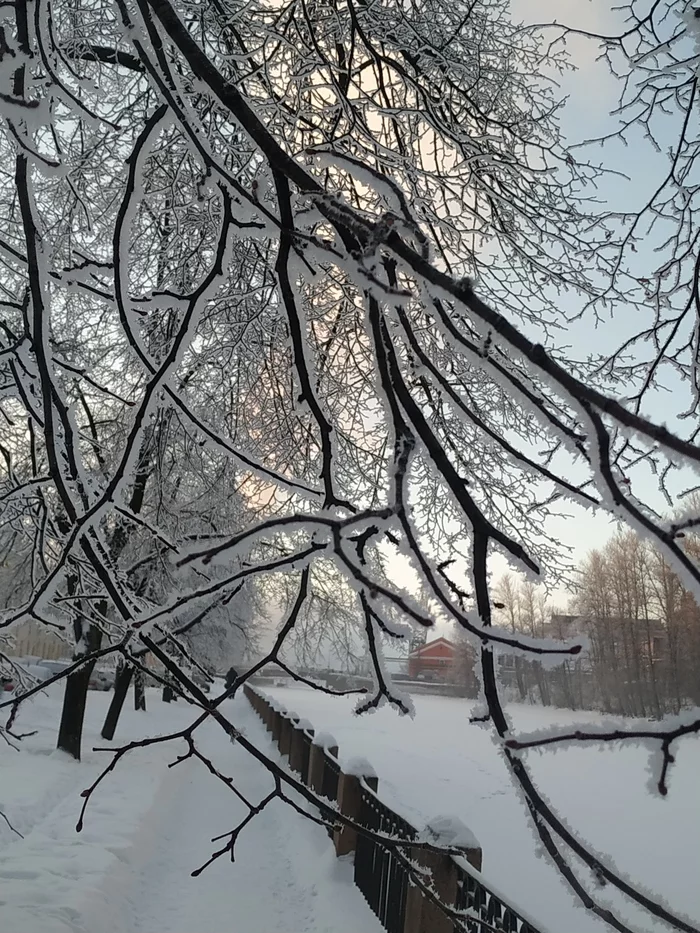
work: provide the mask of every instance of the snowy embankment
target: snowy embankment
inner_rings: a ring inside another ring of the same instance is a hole
[[[62,691],[58,684],[27,703],[13,727],[20,734],[37,730],[18,744],[19,752],[5,746],[0,759],[0,808],[23,839],[0,824],[0,898],[2,902],[3,928],[21,933],[73,933],[84,929],[96,932],[118,930],[120,869],[131,850],[146,848],[150,834],[149,817],[156,804],[168,758],[165,748],[144,749],[135,768],[126,760],[93,799],[82,834],[75,830],[82,803],[80,792],[92,783],[111,757],[92,748],[109,745],[98,737],[110,695],[91,692],[86,715],[83,762],[77,762],[55,748]],[[118,745],[141,736],[148,724],[148,715],[125,709]],[[165,707],[157,724],[161,731],[178,728],[184,710]]]
[[[400,717],[386,707],[368,716],[353,716],[354,697],[335,698],[297,686],[267,691],[287,707],[311,721],[316,729],[331,732],[338,741],[341,764],[358,755],[366,756],[378,773],[380,797],[419,828],[438,813],[458,816],[474,833],[483,847],[483,874],[506,898],[540,920],[542,928],[553,933],[598,933],[609,928],[577,905],[550,862],[535,856],[536,845],[527,815],[488,729],[469,723],[471,701],[431,696],[415,696],[416,718]],[[698,883],[700,876],[700,741],[692,737],[676,745],[677,761],[670,773],[668,798],[648,794],[650,749],[634,744],[593,745],[528,752],[526,759],[541,790],[578,836],[602,853],[608,854],[632,881],[663,897],[673,909],[700,923]],[[573,723],[604,723],[605,719],[597,714],[512,705],[508,707],[517,734]],[[663,925],[655,926],[631,907],[623,912],[641,930],[669,929]],[[621,904],[604,889],[595,893],[615,907]],[[588,884],[591,875],[584,867],[580,875]]]
[[[189,874],[204,863],[221,843],[211,844],[212,837],[233,829],[248,811],[236,796],[193,759],[169,770],[166,765],[185,750],[182,744],[139,749],[125,757],[91,799],[82,833],[74,832],[82,801],[80,795],[110,759],[107,753],[92,751],[93,746],[105,747],[98,733],[110,695],[90,694],[82,762],[78,764],[54,749],[61,692],[58,686],[27,704],[16,725],[17,732],[38,731],[22,742],[20,753],[5,747],[0,758],[0,806],[24,840],[0,824],[0,929],[20,933],[260,933],[381,933],[381,928],[353,884],[350,864],[336,860],[326,832],[275,800],[242,833],[236,848],[236,863],[222,857],[195,879]],[[236,787],[255,804],[273,788],[266,772],[212,723],[197,732],[199,746],[223,772],[235,777]],[[125,709],[115,745],[184,728],[193,719],[193,709],[182,703],[163,705],[155,691],[149,691],[147,714]],[[269,740],[244,698],[226,703],[232,718],[258,746],[270,751]]]

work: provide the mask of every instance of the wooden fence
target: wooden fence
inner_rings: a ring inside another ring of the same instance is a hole
[[[288,765],[310,789],[336,806],[340,813],[371,832],[364,834],[341,824],[330,830],[337,856],[354,854],[354,881],[388,933],[544,933],[487,886],[480,873],[482,853],[477,845],[464,849],[461,857],[418,847],[384,845],[370,834],[377,833],[408,841],[415,840],[419,834],[415,827],[388,807],[378,796],[378,782],[369,765],[355,762],[347,772],[340,767],[337,743],[327,734],[316,735],[311,725],[246,683],[244,690],[246,697],[263,721],[282,754],[288,756]],[[433,897],[414,883],[411,867],[425,869],[423,885],[433,892]]]

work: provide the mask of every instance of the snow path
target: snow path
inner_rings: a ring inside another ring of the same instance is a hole
[[[22,840],[0,824],[0,931],[10,933],[384,933],[352,881],[352,863],[337,859],[326,832],[277,800],[254,819],[239,836],[234,865],[224,856],[195,879],[190,876],[223,842],[211,843],[211,838],[233,828],[247,812],[243,804],[199,762],[191,759],[170,769],[166,765],[185,750],[183,743],[140,749],[126,756],[98,789],[88,807],[82,834],[74,830],[81,804],[80,791],[91,783],[110,759],[92,748],[107,745],[97,734],[110,697],[100,694],[89,698],[83,761],[78,764],[54,749],[61,693],[55,689],[39,695],[21,715],[23,728],[37,730],[18,753],[8,749],[0,757],[0,805],[24,836]],[[197,744],[254,804],[273,788],[269,774],[238,746],[232,746],[220,728],[210,722],[196,732]],[[182,703],[163,704],[156,691],[149,691],[147,714],[125,709],[114,746],[133,739],[178,731],[191,722],[197,712]],[[226,712],[257,746],[280,759],[247,701],[242,698],[226,703]]]
[[[79,793],[94,780],[109,759],[91,749],[108,744],[98,738],[98,730],[109,698],[104,693],[91,698],[86,724],[83,761],[78,763],[54,748],[62,691],[57,687],[38,695],[19,715],[19,731],[33,729],[35,734],[24,741],[19,752],[5,746],[0,763],[0,806],[24,838],[17,837],[3,824],[0,838],[0,929],[19,933],[116,933],[118,926],[104,926],[108,917],[119,913],[116,883],[107,897],[104,881],[117,877],[136,845],[142,845],[166,765],[165,749],[146,749],[137,769],[125,768],[104,792],[95,795],[83,833],[77,834],[75,828],[82,802]],[[126,710],[121,742],[141,736],[147,717]],[[164,732],[178,727],[178,714],[165,710],[159,718],[159,731]],[[95,927],[87,917],[98,915]]]
[[[209,776],[201,762],[190,760],[172,770],[170,780],[178,784],[170,803],[160,819],[160,829],[153,853],[140,865],[129,900],[128,933],[273,933],[381,933],[379,924],[352,883],[352,864],[336,858],[325,830],[308,822],[277,800],[254,819],[237,840],[235,864],[225,855],[194,879],[189,874],[226,842],[210,843],[211,838],[233,828],[248,810],[222,783]],[[231,745],[215,723],[198,730],[198,748],[215,760],[222,771],[235,779],[236,787],[252,802],[256,803],[273,788],[268,773],[240,748]],[[250,710],[236,700],[235,722],[242,724],[249,738],[262,748],[268,740]]]

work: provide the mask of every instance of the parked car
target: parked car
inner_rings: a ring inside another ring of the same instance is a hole
[[[28,663],[20,660],[21,666],[23,671],[40,683],[48,679],[51,675],[47,668],[36,662],[30,662]]]
[[[45,669],[47,673],[43,680],[47,680],[63,672],[74,663],[72,660],[43,660],[38,663],[38,667]]]
[[[114,686],[114,673],[108,669],[100,668],[94,668],[91,673],[88,685],[89,689],[100,691],[108,691]],[[40,665],[46,670],[48,675],[46,679],[60,673],[73,664],[73,660],[60,661],[45,661]]]
[[[28,659],[18,657],[17,662],[25,673],[40,683],[47,681],[64,671],[74,663],[72,660],[56,660],[38,659],[33,657]],[[114,674],[108,670],[96,669],[91,675],[88,688],[103,691],[110,690],[114,682]],[[0,676],[0,691],[12,692],[16,685],[16,678],[8,674]]]
[[[108,691],[114,686],[114,674],[109,671],[98,669],[94,669],[91,675],[88,688],[100,691]]]
[[[440,679],[436,672],[432,671],[423,671],[417,675],[416,680],[420,681],[433,683],[438,681]]]

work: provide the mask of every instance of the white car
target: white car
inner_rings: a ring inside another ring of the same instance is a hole
[[[43,660],[39,662],[37,666],[47,672],[42,679],[47,680],[64,671],[74,663],[72,660]]]
[[[114,683],[114,674],[112,671],[94,667],[91,673],[89,683],[89,689],[101,691],[107,691],[111,689]],[[73,660],[62,660],[48,661],[41,661],[41,667],[45,669],[48,673],[44,680],[54,676],[64,671],[76,662]]]
[[[48,670],[43,665],[33,662],[29,663],[21,663],[22,670],[24,671],[37,681],[42,682],[52,676]]]

